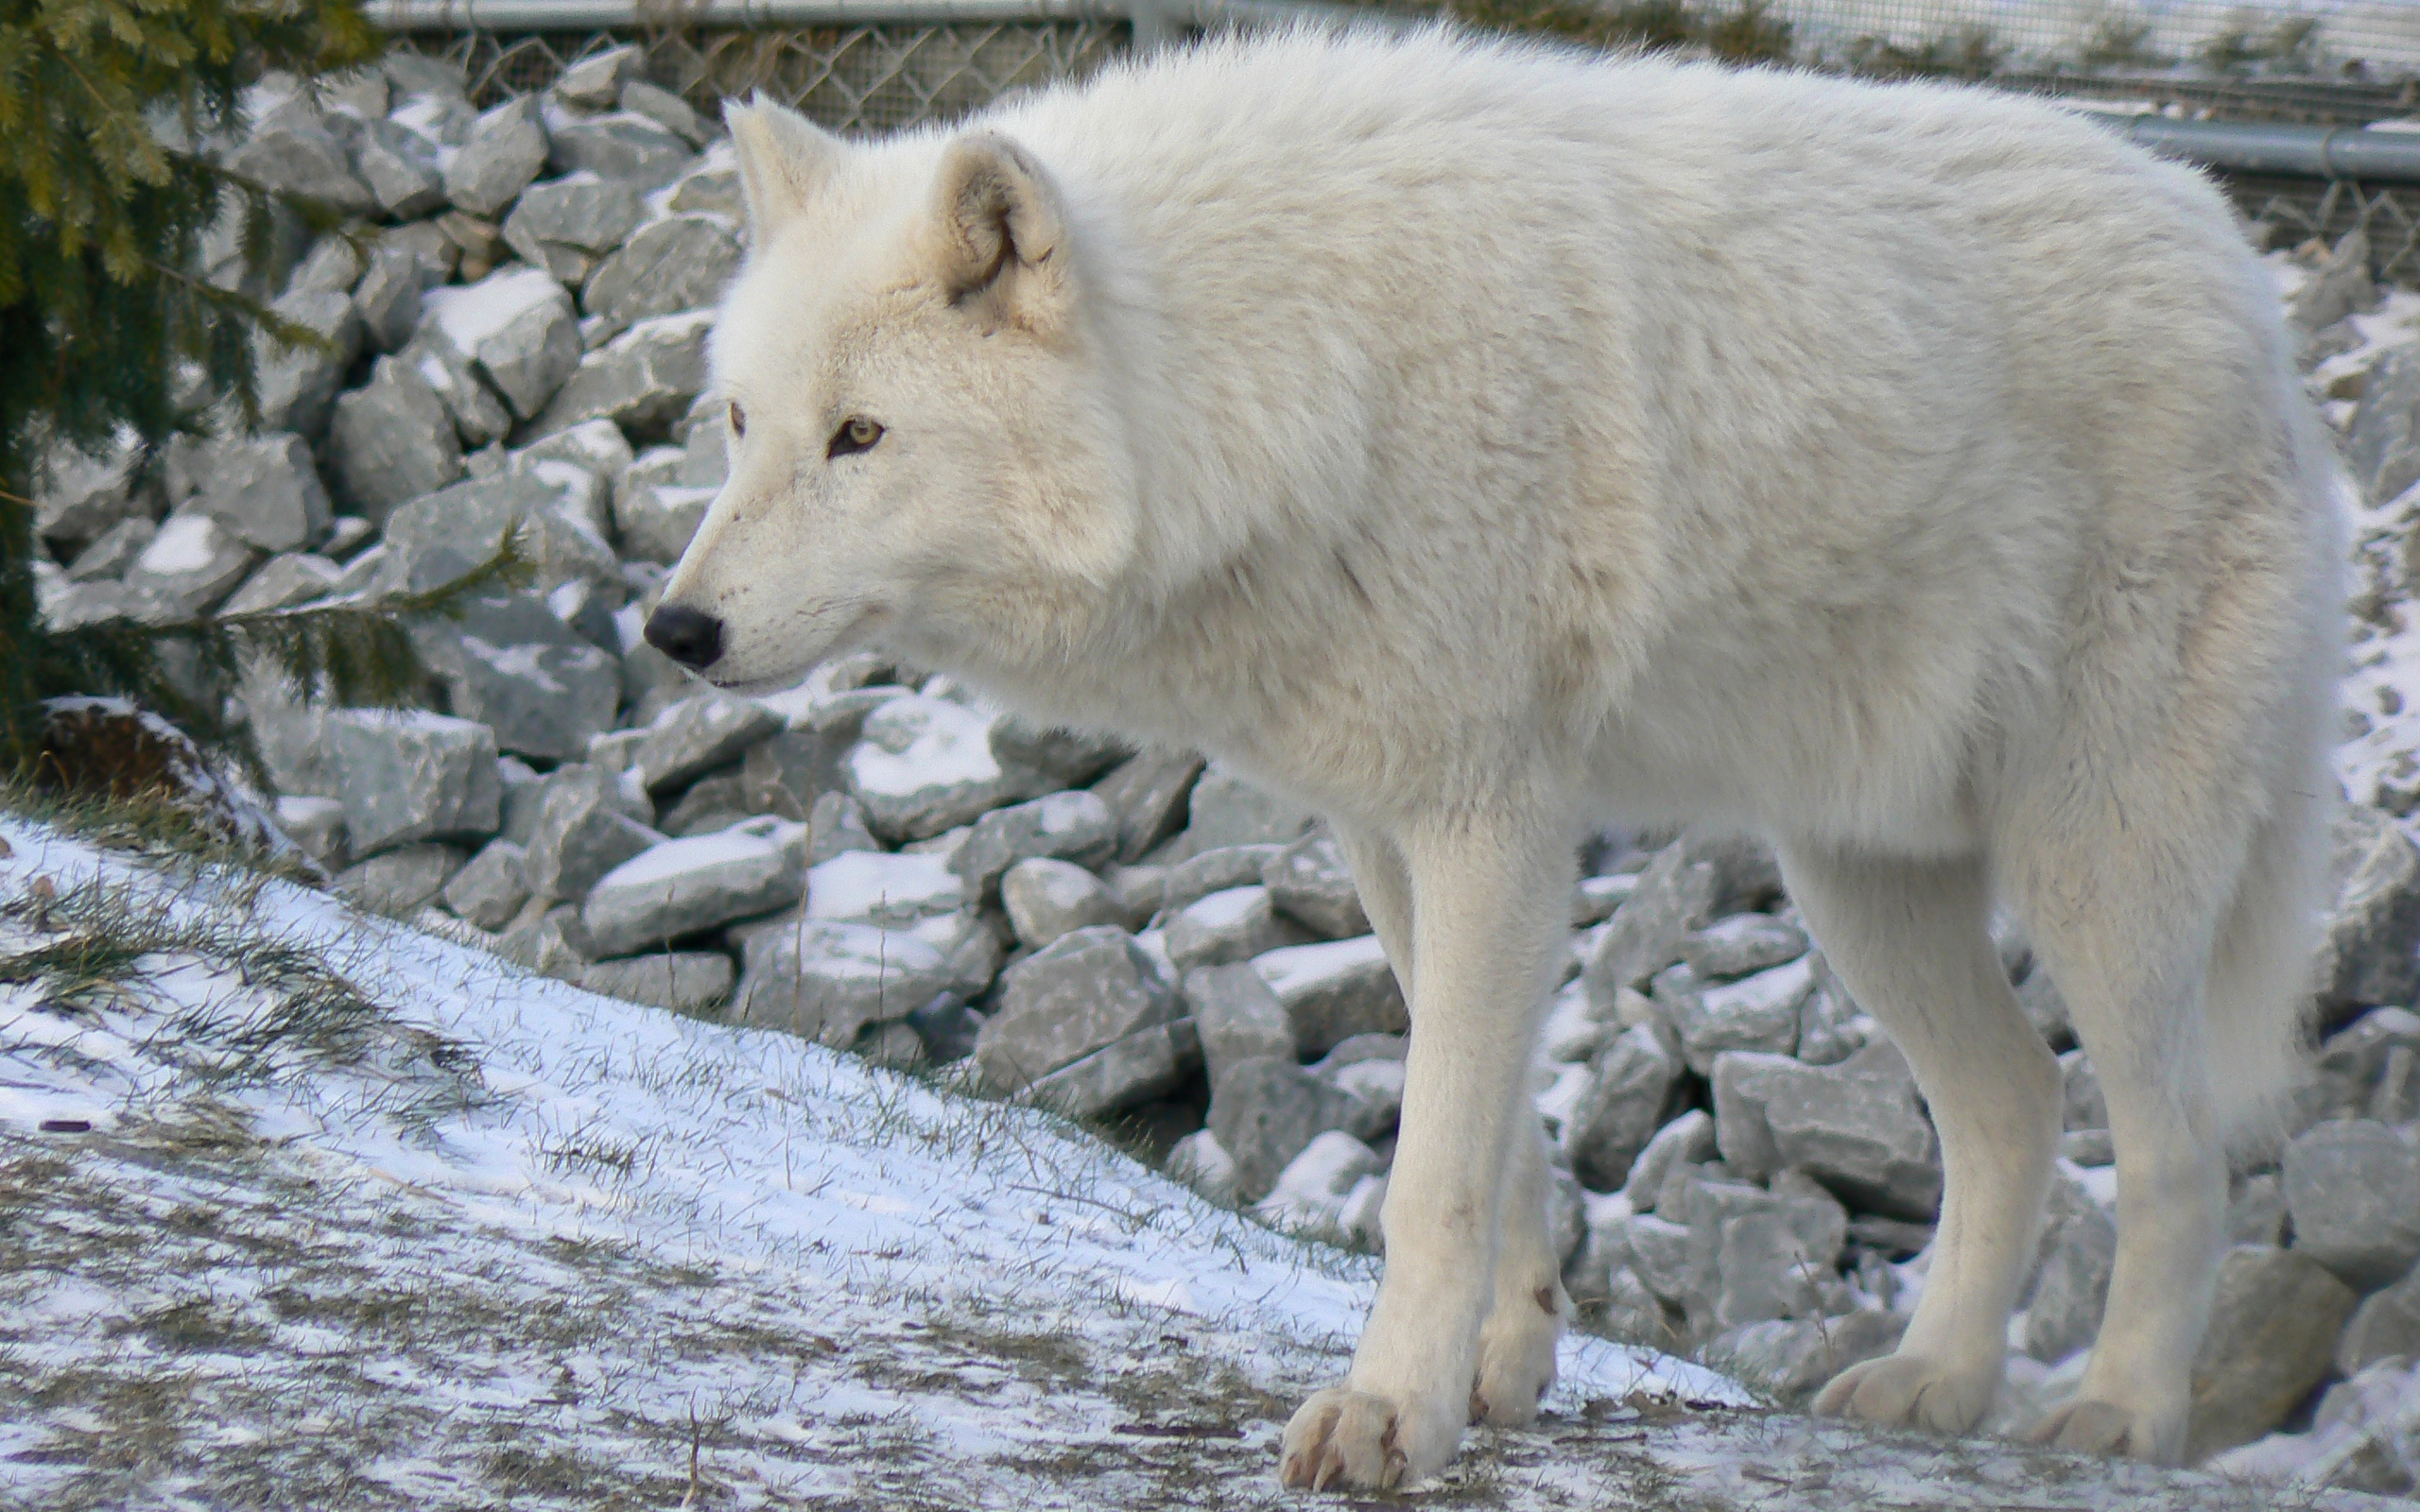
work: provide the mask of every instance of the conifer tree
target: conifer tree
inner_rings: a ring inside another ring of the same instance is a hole
[[[403,620],[437,601],[280,611],[163,626],[114,620],[53,634],[37,608],[35,504],[43,460],[70,447],[93,453],[131,432],[147,457],[177,428],[196,425],[202,406],[252,419],[254,333],[289,344],[321,339],[199,273],[203,234],[224,215],[240,216],[246,266],[266,278],[276,207],[322,231],[337,219],[325,207],[274,192],[220,165],[209,146],[240,138],[245,87],[268,70],[286,70],[307,84],[371,63],[382,43],[355,0],[0,0],[0,777],[24,772],[40,743],[42,699],[69,693],[126,694],[169,716],[209,747],[250,750],[209,700],[190,697],[164,664],[163,650],[181,644],[183,664],[228,676],[245,657],[265,656],[302,689],[348,702],[401,702],[419,682]]]

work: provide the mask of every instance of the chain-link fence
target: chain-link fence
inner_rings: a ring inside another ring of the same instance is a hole
[[[1635,22],[1637,37],[1668,36],[1674,17],[1701,27],[1747,11],[1788,26],[1759,33],[1799,64],[1885,76],[1968,77],[1999,87],[2219,118],[2349,126],[2420,114],[2420,0],[1595,0],[1599,11]],[[707,112],[761,88],[837,131],[869,133],[956,118],[1013,91],[1082,77],[1133,46],[1139,34],[1171,35],[1287,15],[1280,7],[1217,0],[1144,5],[1127,0],[1020,14],[995,0],[981,20],[954,0],[898,0],[878,14],[856,0],[758,9],[753,26],[717,11],[631,5],[620,25],[578,26],[456,26],[451,10],[389,0],[389,17],[407,23],[398,43],[459,64],[480,106],[547,88],[575,60],[636,41],[648,77]],[[2420,190],[2339,180],[2238,175],[2226,180],[2248,216],[2282,245],[2365,230],[2383,274],[2420,282]],[[558,0],[516,11],[535,18],[611,11],[611,5]],[[870,15],[857,25],[800,24],[782,15],[824,19],[855,10]]]
[[[838,132],[878,132],[962,115],[1012,91],[1082,76],[1128,48],[1132,27],[1122,17],[1063,21],[898,23],[839,26],[735,28],[678,27],[510,33],[480,31],[410,33],[404,43],[462,67],[475,102],[483,108],[513,96],[542,91],[578,60],[635,40],[645,47],[647,77],[713,112],[726,97],[744,97],[760,88]]]
[[[2043,74],[2176,73],[2220,82],[2256,78],[2310,82],[2407,80],[2420,71],[2420,3],[2411,0],[1772,0],[1771,12],[1791,23],[1800,55],[1847,64]]]

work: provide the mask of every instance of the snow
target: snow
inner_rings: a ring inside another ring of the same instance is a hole
[[[653,846],[608,872],[594,887],[596,894],[646,885],[734,864],[759,863],[779,857],[777,843],[746,828],[735,827],[718,832],[664,842]]]
[[[481,345],[508,328],[531,310],[546,302],[568,301],[562,285],[544,270],[522,264],[499,270],[473,284],[444,286],[430,290],[423,296],[424,318],[432,318],[454,347],[467,357],[475,354]]]
[[[978,712],[949,700],[917,694],[889,701],[867,717],[864,741],[847,758],[853,790],[905,799],[932,789],[997,782],[1003,775],[989,747],[990,719]]]
[[[188,947],[160,949],[107,988],[68,994],[29,971],[0,986],[0,1200],[43,1258],[0,1268],[0,1499],[60,1505],[126,1461],[108,1447],[142,1403],[143,1467],[108,1485],[109,1505],[231,1505],[273,1484],[302,1505],[1283,1507],[1270,1469],[1284,1417],[1307,1389],[1339,1374],[1373,1293],[1377,1263],[1248,1223],[1041,1113],[958,1096],[773,1032],[729,1028],[591,996],[285,884],[208,871],[154,871],[26,823],[0,820],[0,963],[49,940],[28,888],[44,878],[67,915],[105,885],[127,915],[285,945],[353,985],[378,1010],[339,1034],[297,1032],[275,983]],[[1920,1438],[1683,1401],[1744,1403],[1742,1392],[1700,1367],[1576,1334],[1537,1430],[1476,1434],[1437,1489],[1513,1512],[1637,1502],[1678,1483],[1703,1504],[1810,1512],[1846,1505],[2004,1504],[2020,1485],[2056,1486],[2061,1507],[2251,1512],[2273,1493],[2201,1475],[2061,1458],[1995,1441]],[[2350,1512],[2386,1503],[2320,1490],[2304,1504]],[[90,1118],[93,1134],[40,1134],[42,1119]],[[1365,1219],[1377,1184],[1360,1181],[1345,1201]]]
[[[216,565],[224,542],[224,532],[214,518],[200,514],[175,515],[162,525],[154,539],[136,560],[135,569],[151,576],[169,577],[209,571]]]
[[[1267,888],[1259,885],[1249,885],[1210,893],[1198,900],[1183,912],[1197,926],[1206,929],[1219,929],[1232,925],[1247,917],[1267,896]]]
[[[1253,958],[1252,964],[1263,981],[1282,998],[1331,981],[1342,980],[1385,960],[1383,946],[1374,934],[1338,941],[1281,948]]]
[[[860,920],[898,927],[955,912],[966,903],[963,883],[938,855],[852,850],[843,852],[808,869],[806,917],[812,919]]]

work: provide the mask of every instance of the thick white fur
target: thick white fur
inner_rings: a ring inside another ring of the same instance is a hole
[[[1995,902],[2020,915],[2070,1006],[2109,1095],[2123,1235],[2105,1327],[2076,1403],[2043,1427],[2066,1445],[2175,1458],[2221,1233],[2226,1131],[2287,1077],[2330,783],[2319,759],[2340,647],[2331,451],[2301,397],[2270,284],[2208,183],[2048,109],[1980,93],[1540,53],[1433,33],[1404,39],[1304,34],[1201,47],[995,111],[962,129],[846,146],[770,106],[733,111],[755,246],[716,328],[715,379],[747,417],[734,469],[666,594],[725,623],[719,683],[766,684],[872,639],[1038,716],[1204,748],[1322,808],[1340,833],[1415,1015],[1383,1286],[1346,1382],[1305,1403],[1284,1443],[1288,1483],[1389,1486],[1442,1467],[1471,1417],[1525,1421],[1548,1378],[1566,1303],[1543,1233],[1543,1165],[1523,1090],[1578,834],[1605,818],[1749,827],[1774,837],[1794,892],[1848,984],[1909,1052],[1941,1130],[1948,1191],[1931,1280],[1902,1348],[1835,1381],[1822,1407],[1962,1431],[1989,1403],[2058,1128],[2055,1065],[2020,1016],[1985,936]],[[829,439],[853,416],[886,427],[871,450],[828,458]]]

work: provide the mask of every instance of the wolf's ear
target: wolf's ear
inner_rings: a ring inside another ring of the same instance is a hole
[[[952,141],[943,155],[937,182],[935,251],[942,283],[954,302],[1044,335],[1055,333],[1066,319],[1073,294],[1064,218],[1057,191],[1044,168],[1024,148],[1002,135],[985,132]]]
[[[761,91],[746,105],[727,107],[724,117],[732,136],[752,242],[761,247],[768,233],[799,214],[845,150],[843,144],[800,113],[769,101]]]

